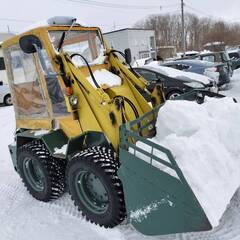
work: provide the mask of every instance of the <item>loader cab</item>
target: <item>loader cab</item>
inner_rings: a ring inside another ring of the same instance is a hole
[[[99,28],[87,28],[77,25],[72,27],[71,31],[69,31],[69,26],[61,25],[54,26],[54,24],[40,27],[13,38],[4,43],[3,51],[5,56],[10,88],[12,93],[16,116],[17,124],[23,126],[26,119],[28,121],[27,128],[29,128],[29,122],[34,128],[34,121],[38,119],[38,127],[51,129],[51,119],[62,117],[70,117],[71,113],[69,109],[65,98],[66,90],[64,82],[61,75],[61,70],[56,62],[56,57],[61,50],[70,56],[74,54],[72,61],[76,67],[80,68],[87,73],[86,63],[81,58],[76,55],[80,54],[83,55],[89,64],[94,67],[94,64],[100,68],[107,68],[104,64],[104,44]],[[65,32],[65,37],[60,50],[59,48],[61,40]]]
[[[63,92],[59,83],[57,74],[53,67],[49,56],[44,45],[42,44],[43,40],[37,37],[33,34],[28,34],[12,39],[12,40],[7,48],[4,48],[4,55],[7,60],[6,64],[9,78],[9,83],[13,97],[14,106],[15,108],[16,118],[20,120],[23,119],[32,120],[41,119],[45,124],[48,119],[68,114]],[[24,49],[24,42],[27,46],[27,41],[32,41],[37,39],[39,44],[34,43],[34,50],[31,51]]]

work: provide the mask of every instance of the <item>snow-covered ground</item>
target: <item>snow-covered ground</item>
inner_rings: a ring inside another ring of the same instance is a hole
[[[236,193],[222,218],[219,226],[211,232],[181,234],[165,236],[151,237],[144,236],[132,229],[131,225],[124,225],[108,230],[96,226],[85,221],[75,207],[67,194],[58,200],[48,203],[43,203],[34,199],[28,194],[21,181],[18,175],[13,169],[8,150],[7,145],[12,142],[15,125],[13,107],[0,107],[0,208],[0,240],[77,240],[83,239],[96,240],[147,240],[145,239],[154,240],[240,240],[240,190]],[[229,90],[225,91],[224,94],[234,97],[240,101],[240,72],[234,76]],[[207,184],[207,179],[204,183]]]

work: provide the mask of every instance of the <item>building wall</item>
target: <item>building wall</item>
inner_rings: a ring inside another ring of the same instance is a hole
[[[122,31],[120,31],[107,34],[104,34],[104,38],[106,39],[108,43],[110,48],[124,52],[125,49],[131,47],[129,46],[128,37],[128,31],[126,30]]]
[[[163,59],[171,58],[175,57],[177,53],[176,51],[176,47],[174,46],[161,46],[157,48],[157,52],[158,56],[159,56]]]
[[[156,58],[156,49],[155,32],[152,30],[128,30],[128,39],[130,48],[132,52],[133,59],[138,59],[150,57]],[[149,38],[153,38],[153,44],[151,44],[151,39]]]
[[[156,50],[155,31],[153,30],[148,30],[128,29],[124,29],[126,30],[122,30],[109,33],[103,35],[109,44],[109,47],[111,47],[115,49],[124,52],[125,48],[130,48],[132,53],[132,57],[133,61],[138,59],[150,57],[156,58]]]

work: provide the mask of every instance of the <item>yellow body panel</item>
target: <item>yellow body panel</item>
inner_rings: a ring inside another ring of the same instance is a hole
[[[51,130],[52,128],[52,123],[50,119],[16,119],[16,128],[34,129],[42,129]]]
[[[64,118],[60,118],[56,120],[58,125],[59,125],[59,128],[63,130],[66,135],[70,138],[73,138],[77,136],[82,132],[80,127],[79,122],[78,120],[74,120],[70,117],[66,117]]]

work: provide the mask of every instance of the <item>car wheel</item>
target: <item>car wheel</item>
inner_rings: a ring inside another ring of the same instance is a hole
[[[4,103],[7,107],[8,106],[12,105],[12,99],[10,94],[9,94],[5,96],[4,99]]]
[[[172,100],[181,95],[182,94],[183,94],[181,91],[175,90],[171,92],[167,95],[167,100]]]

